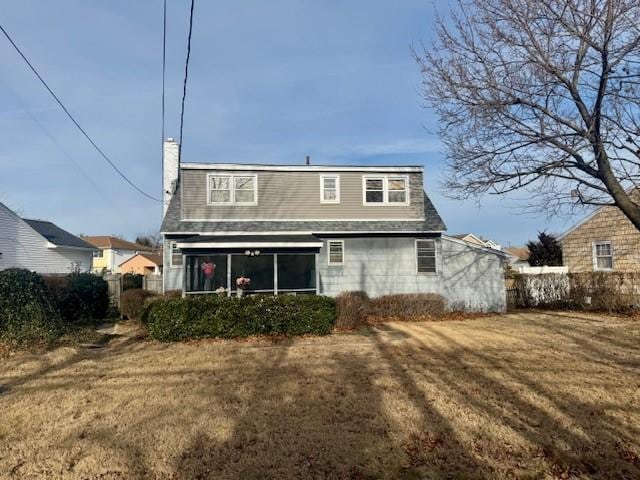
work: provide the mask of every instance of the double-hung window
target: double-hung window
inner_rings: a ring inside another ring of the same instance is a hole
[[[363,178],[364,192],[364,205],[384,204],[391,205],[405,205],[409,203],[408,180],[406,176],[366,176]]]
[[[418,239],[416,242],[416,251],[417,273],[437,273],[437,261],[436,242],[433,240],[426,240]]]
[[[339,176],[327,175],[322,175],[320,178],[320,199],[321,203],[331,203],[333,204],[340,203],[340,187]]]
[[[242,205],[257,205],[257,177],[254,175],[224,175],[212,174],[208,176],[208,203],[211,205],[231,204]]]
[[[179,267],[183,265],[183,258],[181,249],[177,247],[177,242],[174,241],[170,243],[170,267]]]
[[[609,241],[602,241],[598,242],[593,242],[593,262],[594,270],[613,270],[613,258],[612,243]]]
[[[329,240],[327,244],[328,248],[328,265],[344,265],[344,240]]]

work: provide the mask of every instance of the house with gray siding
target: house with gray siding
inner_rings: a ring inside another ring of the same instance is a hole
[[[49,221],[24,219],[0,202],[0,270],[11,268],[22,268],[44,274],[65,274],[74,271],[88,271],[91,266],[94,247],[76,236],[66,231]]]
[[[502,311],[505,307],[503,268],[505,256],[502,252],[445,236],[446,226],[423,188],[423,166],[280,165],[187,163],[178,161],[178,144],[170,139],[164,145],[164,217],[161,230],[164,238],[164,290],[180,290],[185,296],[219,291],[231,296],[239,293],[284,294],[320,294],[334,296],[347,291],[365,291],[371,297],[397,293],[435,293],[443,295],[451,308]],[[236,282],[242,277],[250,279],[250,285],[240,290]]]

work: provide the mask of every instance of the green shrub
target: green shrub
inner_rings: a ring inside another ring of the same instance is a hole
[[[370,308],[370,300],[366,293],[361,291],[356,291],[352,292],[343,292],[336,297],[336,307],[337,311],[336,320],[336,327],[341,329],[352,330],[366,323]]]
[[[64,276],[45,276],[44,280],[54,299],[64,321],[68,323],[87,323],[92,320],[103,319],[109,314],[109,301],[108,284],[102,277],[88,273],[74,273]]]
[[[445,298],[438,294],[430,293],[422,293],[420,294],[399,294],[387,295],[372,299],[370,302],[370,310],[371,314],[379,317],[408,319],[426,317],[433,317],[441,315],[445,312],[446,304]]]
[[[145,307],[149,304],[149,300],[156,298],[158,295],[149,291],[141,289],[130,289],[123,292],[120,299],[121,309],[121,313],[131,319],[140,319],[144,313]]]
[[[128,273],[123,274],[121,279],[122,281],[122,288],[123,292],[132,289],[143,289],[143,275],[140,274]]]
[[[0,337],[7,341],[17,344],[39,342],[49,342],[58,336],[61,331],[61,325],[60,316],[55,304],[44,282],[38,274],[22,269],[9,269],[0,272]]]
[[[151,337],[163,341],[175,341],[198,338],[214,337],[219,338],[234,338],[260,334],[269,335],[294,335],[315,334],[322,335],[330,333],[335,323],[336,309],[335,299],[321,296],[253,296],[241,298],[232,298],[209,295],[183,299],[162,299],[153,301],[143,316],[148,326]]]
[[[167,290],[166,292],[165,290],[163,297],[168,298],[182,298],[182,291],[180,290]]]

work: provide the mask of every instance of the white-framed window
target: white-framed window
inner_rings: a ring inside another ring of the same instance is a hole
[[[101,249],[96,249],[98,250],[94,250],[92,255],[94,259],[95,258],[103,258],[104,256],[104,251]]]
[[[340,177],[336,175],[320,175],[320,202],[322,203],[335,204],[340,203]]]
[[[181,249],[177,247],[177,242],[173,241],[174,242],[170,242],[170,267],[181,267],[183,264],[183,258]]]
[[[363,201],[364,205],[405,205],[409,204],[409,180],[407,176],[363,176]]]
[[[328,265],[344,265],[344,240],[330,240],[327,242],[328,260]]]
[[[613,254],[612,243],[609,241],[598,241],[593,243],[593,266],[594,270],[613,270]]]
[[[211,174],[207,175],[208,189],[208,205],[223,205],[227,204],[244,205],[257,205],[257,175]]]
[[[416,242],[416,257],[417,273],[437,273],[437,257],[436,244],[435,240],[417,239]]]

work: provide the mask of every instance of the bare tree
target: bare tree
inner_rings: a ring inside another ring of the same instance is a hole
[[[449,21],[440,19],[437,24],[437,41],[414,52],[423,74],[423,94],[427,104],[435,109],[440,119],[439,131],[447,153],[448,175],[445,184],[448,193],[455,198],[467,198],[487,193],[502,194],[524,188],[532,199],[528,206],[554,213],[570,210],[580,205],[617,205],[640,231],[640,206],[632,192],[640,177],[640,2],[636,0],[459,0]]]
[[[157,231],[151,231],[146,234],[139,234],[136,238],[134,242],[152,248],[153,251],[156,251],[160,249],[162,245],[162,235]]]

